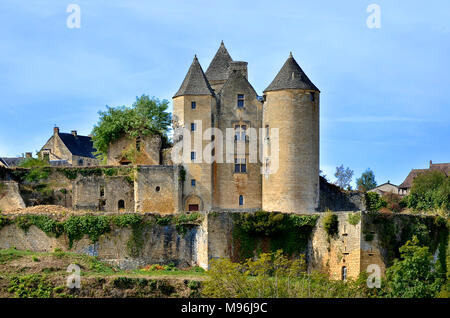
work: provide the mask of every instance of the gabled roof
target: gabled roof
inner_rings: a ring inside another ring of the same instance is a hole
[[[207,79],[198,60],[196,56],[195,56],[193,61],[181,86],[177,92],[174,96],[175,97],[186,95],[213,95],[213,92]]]
[[[224,45],[223,40],[220,46],[214,57],[211,62],[206,72],[206,76],[209,81],[226,80],[228,76],[228,68],[232,59],[225,46]]]
[[[291,52],[290,55],[272,82],[263,92],[271,91],[289,89],[297,89],[314,90],[319,91],[319,89],[312,83],[293,57]]]
[[[92,138],[88,136],[83,136],[79,135],[75,136],[69,133],[58,133],[59,136],[70,152],[74,155],[84,157],[93,158],[97,158],[92,154],[97,151],[93,146]]]
[[[434,164],[430,163],[430,168],[428,169],[412,169],[408,175],[405,179],[402,184],[399,185],[399,188],[411,188],[413,183],[413,181],[418,175],[418,174],[430,171],[439,171],[443,172],[446,176],[450,176],[450,163],[442,163]]]

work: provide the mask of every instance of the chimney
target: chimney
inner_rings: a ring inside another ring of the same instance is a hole
[[[430,160],[430,164],[429,168],[433,167],[432,166],[432,160]]]
[[[25,155],[26,158],[32,158],[32,152],[26,152]]]
[[[53,130],[54,134],[54,135],[59,134],[59,127],[57,127],[55,126]]]
[[[248,79],[247,62],[241,61],[231,61],[228,70],[228,76],[229,76],[234,72],[239,72],[247,79]]]
[[[72,130],[71,133],[72,135],[76,137],[77,135],[77,131],[76,130]]]

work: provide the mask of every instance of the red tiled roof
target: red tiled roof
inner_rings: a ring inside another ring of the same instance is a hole
[[[417,176],[418,174],[429,171],[440,171],[444,173],[448,176],[450,175],[450,163],[440,163],[436,164],[430,163],[430,168],[426,169],[412,169],[402,184],[399,185],[399,188],[411,188],[413,181]]]

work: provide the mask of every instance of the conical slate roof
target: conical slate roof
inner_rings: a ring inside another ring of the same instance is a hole
[[[198,60],[196,56],[195,56],[193,61],[181,86],[177,92],[174,97],[185,95],[213,95],[213,92],[207,79]]]
[[[295,60],[292,55],[292,52],[289,57],[270,85],[263,92],[271,91],[287,89],[296,89],[315,90],[320,91],[309,79]]]
[[[220,80],[227,80],[228,68],[231,61],[233,61],[230,55],[224,45],[223,40],[220,46],[209,66],[206,72],[206,76],[209,81]]]

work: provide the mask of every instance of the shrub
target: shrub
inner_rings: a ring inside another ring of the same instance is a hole
[[[349,213],[348,218],[348,222],[352,225],[356,225],[360,222],[361,218],[361,216],[359,212],[354,212],[356,213]]]
[[[414,180],[407,201],[408,208],[421,211],[427,211],[439,209],[450,210],[450,179],[443,172],[437,171],[429,171],[419,174]]]
[[[329,237],[336,235],[338,232],[338,216],[335,214],[331,212],[327,212],[323,219],[322,223],[325,230]]]
[[[386,200],[385,202],[378,193],[372,192],[368,192],[365,194],[365,198],[366,208],[369,212],[376,212],[380,210],[382,208],[387,206]]]

